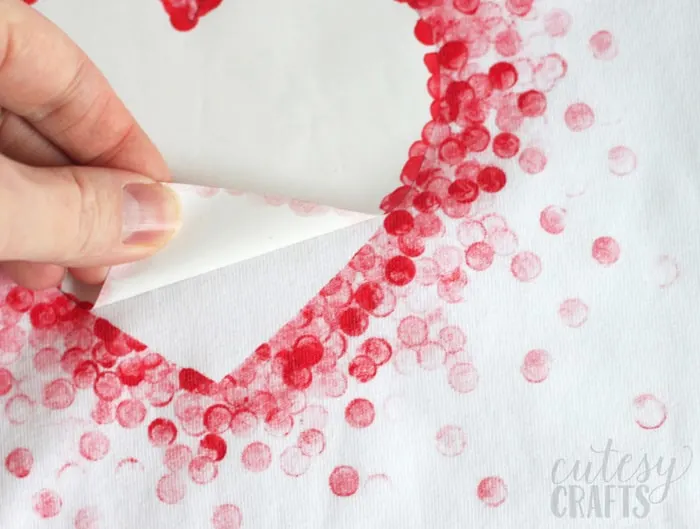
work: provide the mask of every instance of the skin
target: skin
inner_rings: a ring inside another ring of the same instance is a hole
[[[160,153],[111,88],[105,78],[79,47],[42,15],[19,0],[0,0],[0,271],[25,287],[39,289],[58,286],[68,270],[76,279],[89,283],[103,282],[109,266],[146,258],[164,246],[179,228],[179,208],[176,196],[159,182],[170,181],[170,173]],[[125,189],[137,189],[138,205],[159,211],[158,222],[151,221],[149,229],[124,241],[123,223],[135,224],[133,201],[129,218],[124,212]],[[149,186],[127,186],[135,183]]]

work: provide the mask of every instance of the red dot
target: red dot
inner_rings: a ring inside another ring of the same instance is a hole
[[[188,466],[188,473],[192,481],[197,484],[206,484],[214,480],[219,472],[216,465],[209,457],[203,456],[197,456],[191,460]]]
[[[145,367],[141,358],[139,357],[134,357],[130,358],[127,358],[121,361],[117,367],[117,373],[122,383],[126,386],[135,387],[141,382],[142,382],[145,376]]]
[[[418,41],[426,45],[434,45],[437,41],[435,28],[428,22],[419,18],[414,29],[414,33]]]
[[[20,479],[27,477],[31,472],[34,462],[33,456],[30,450],[23,448],[16,448],[9,453],[5,459],[5,467],[10,474]]]
[[[517,103],[520,110],[523,115],[529,117],[536,117],[541,116],[545,113],[547,106],[546,96],[541,92],[534,90],[530,90],[519,95]]]
[[[460,41],[450,41],[443,45],[438,52],[438,58],[440,65],[447,69],[456,70],[461,68],[465,63],[468,56],[468,52],[466,44]]]
[[[592,256],[597,262],[605,266],[610,266],[618,261],[620,254],[620,247],[616,240],[610,237],[600,237],[594,241],[592,249]]]
[[[370,323],[366,312],[358,308],[351,307],[343,311],[338,318],[338,323],[342,331],[346,334],[352,336],[358,336],[364,333]]]
[[[477,488],[477,496],[483,503],[490,507],[497,507],[505,502],[507,495],[507,488],[502,478],[498,477],[488,477],[481,480]]]
[[[357,355],[350,363],[348,369],[349,374],[361,383],[365,383],[372,379],[376,374],[377,370],[377,366],[370,357],[362,355]]]
[[[189,368],[185,368],[180,370],[178,377],[180,386],[182,389],[191,393],[197,393],[205,395],[209,394],[211,388],[214,383],[213,381],[196,370]]]
[[[414,221],[413,217],[407,210],[394,210],[385,217],[384,222],[384,228],[389,234],[398,236],[408,233],[413,229]]]
[[[315,336],[305,335],[297,339],[292,349],[292,361],[297,368],[309,368],[319,363],[323,357],[324,351],[323,345],[320,342]]]
[[[18,312],[27,312],[31,307],[34,301],[34,295],[32,291],[22,287],[16,286],[10,290],[5,299],[8,306],[12,309]]]
[[[211,522],[214,529],[240,529],[242,522],[242,516],[238,507],[231,504],[224,504],[217,507],[214,512]]]
[[[440,204],[440,197],[435,193],[429,191],[425,191],[418,194],[414,199],[413,204],[415,208],[419,211],[426,213],[434,212],[439,208]]]
[[[337,496],[344,497],[351,496],[356,493],[359,487],[359,474],[353,467],[347,466],[337,466],[331,473],[329,479],[329,485],[332,492]]]
[[[464,179],[458,179],[451,183],[448,189],[448,194],[458,202],[463,203],[470,203],[475,201],[479,192],[479,187],[475,181]]]
[[[545,231],[551,234],[558,234],[562,233],[565,227],[567,210],[556,206],[548,206],[540,213],[540,224]]]
[[[177,503],[183,499],[185,495],[186,489],[185,483],[175,474],[171,474],[162,477],[158,482],[156,488],[157,496],[161,502],[172,505]]]
[[[354,299],[360,307],[369,312],[374,311],[382,302],[384,298],[382,287],[378,283],[372,282],[368,282],[360,285],[357,289],[354,295]]]
[[[128,399],[119,403],[116,410],[116,417],[119,424],[125,428],[135,428],[143,422],[146,416],[147,411],[144,405],[140,400],[134,399]]]
[[[519,16],[524,16],[528,14],[532,8],[534,0],[506,0],[506,9],[514,15]]]
[[[453,457],[461,454],[464,450],[466,446],[466,436],[461,428],[451,425],[449,425],[442,428],[436,435],[437,449],[442,454],[449,457]]]
[[[56,492],[47,489],[43,489],[37,493],[32,497],[33,508],[34,512],[42,518],[52,518],[56,516],[60,513],[62,506],[62,500]]]
[[[546,351],[542,350],[531,350],[525,355],[521,369],[522,376],[529,382],[534,383],[540,383],[547,379],[550,369],[551,356]]]
[[[388,341],[382,338],[368,338],[360,347],[358,353],[363,356],[369,357],[376,366],[380,366],[388,362],[392,354],[392,348]]]
[[[99,375],[95,381],[94,390],[98,397],[103,400],[112,401],[118,398],[122,392],[122,385],[117,375],[112,372],[104,372]]]
[[[49,328],[56,324],[58,320],[55,310],[52,305],[45,303],[39,303],[32,308],[30,312],[30,321],[33,326],[38,329],[44,329]]]
[[[385,270],[385,278],[391,283],[398,286],[404,286],[411,282],[415,276],[416,272],[415,264],[410,258],[403,256],[397,256],[392,258],[386,263]]]
[[[13,386],[14,380],[12,373],[8,370],[4,368],[0,368],[0,397],[7,395],[11,390]]]
[[[545,168],[547,163],[547,159],[544,153],[539,148],[529,147],[522,151],[518,161],[520,166],[523,171],[529,174],[536,174],[542,172]]]
[[[599,31],[590,38],[589,44],[595,58],[602,60],[613,60],[617,55],[618,51],[617,44],[613,35],[608,31]]]
[[[297,443],[303,454],[310,457],[316,456],[321,454],[325,448],[325,438],[322,432],[317,429],[308,429],[301,432]]]
[[[477,271],[482,271],[488,269],[493,262],[495,252],[492,246],[484,242],[477,242],[470,245],[468,249],[465,252],[465,258],[467,266]]]
[[[511,133],[503,132],[494,137],[493,142],[493,150],[496,155],[501,158],[512,158],[518,153],[520,146],[520,141],[518,137]]]
[[[480,0],[453,0],[453,4],[454,8],[462,13],[469,15],[476,13],[480,5]]]
[[[462,136],[462,141],[467,149],[472,152],[482,152],[486,150],[490,141],[490,133],[483,125],[474,125],[464,129]]]
[[[594,124],[595,118],[593,111],[586,103],[575,103],[568,107],[565,113],[565,121],[568,128],[575,132],[579,132],[588,129]]]
[[[498,90],[507,90],[513,87],[517,83],[518,79],[517,71],[511,63],[507,62],[498,62],[489,69],[488,77],[492,87]]]
[[[503,189],[506,183],[506,176],[503,170],[497,167],[491,166],[487,166],[480,171],[477,179],[477,183],[481,190],[488,193],[495,193]]]
[[[219,461],[223,460],[227,452],[227,444],[221,437],[215,434],[207,434],[200,440],[200,447],[203,451],[203,455],[210,457],[213,461]]]
[[[97,461],[103,459],[109,451],[110,447],[110,441],[105,435],[97,431],[84,433],[81,437],[79,443],[79,450],[81,455],[86,459],[90,461]]]
[[[153,445],[157,447],[162,447],[170,445],[174,442],[177,436],[177,427],[172,421],[164,418],[157,418],[150,423],[148,427],[148,438]]]
[[[513,257],[511,264],[511,272],[515,278],[523,282],[530,282],[537,278],[541,272],[541,260],[537,255],[531,252],[521,252]]]
[[[190,17],[189,12],[189,4],[185,4],[184,6],[173,10],[170,14],[170,21],[173,28],[179,31],[188,31],[194,28],[198,22],[198,16]]]
[[[463,142],[456,138],[451,137],[446,139],[441,143],[438,151],[440,159],[448,165],[453,166],[458,164],[464,160],[467,150]]]
[[[365,428],[369,426],[373,423],[375,416],[375,412],[374,405],[368,400],[359,398],[351,401],[347,406],[345,410],[345,419],[349,425],[355,428]]]
[[[42,402],[44,406],[50,409],[58,410],[67,408],[74,402],[75,396],[75,388],[69,380],[65,379],[57,379],[45,385],[42,394]]]

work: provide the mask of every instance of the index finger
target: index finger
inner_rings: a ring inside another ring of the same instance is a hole
[[[78,164],[104,166],[136,172],[160,180],[169,180],[169,172],[162,156],[113,91],[106,79],[81,49],[57,27],[37,11],[18,0],[0,0],[0,107],[23,117]]]

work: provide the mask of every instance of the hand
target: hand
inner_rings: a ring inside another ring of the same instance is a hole
[[[108,266],[145,258],[164,246],[179,227],[179,203],[175,194],[157,181],[169,181],[169,172],[161,155],[112,90],[103,75],[78,47],[52,23],[20,0],[0,0],[0,271],[28,288],[41,289],[59,285],[67,268],[80,281],[98,283],[104,280]]]

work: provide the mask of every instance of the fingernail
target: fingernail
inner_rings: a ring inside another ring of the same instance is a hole
[[[127,245],[148,246],[160,246],[166,243],[175,233],[179,229],[181,220],[180,204],[178,196],[167,186],[159,184],[130,183],[123,187],[122,220],[122,242]]]

